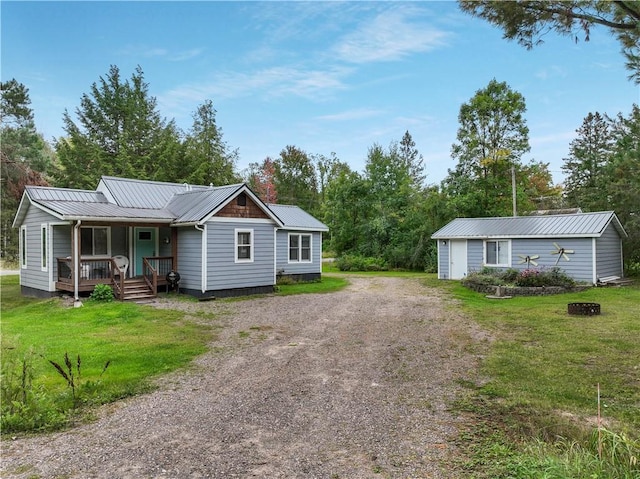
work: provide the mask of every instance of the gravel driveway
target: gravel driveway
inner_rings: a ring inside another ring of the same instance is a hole
[[[339,293],[261,298],[235,302],[188,303],[159,300],[156,306],[185,309],[193,313],[193,320],[206,321],[198,310],[222,312],[215,322],[223,325],[219,338],[211,344],[211,351],[199,357],[193,369],[163,377],[156,392],[104,407],[97,421],[61,433],[2,442],[2,478],[228,478],[233,477],[288,478],[457,478],[449,463],[457,453],[454,443],[460,421],[447,411],[447,403],[458,393],[457,378],[472,378],[487,336],[457,310],[451,299],[413,279],[351,276],[349,287]]]

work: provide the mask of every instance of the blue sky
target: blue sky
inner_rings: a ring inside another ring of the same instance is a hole
[[[310,154],[335,154],[357,171],[363,171],[368,149],[376,143],[386,147],[409,131],[425,161],[428,183],[439,183],[455,165],[449,154],[457,134],[459,107],[495,77],[526,97],[531,152],[522,159],[548,162],[556,183],[562,182],[561,166],[575,132],[589,112],[628,114],[633,103],[640,103],[640,88],[628,80],[618,42],[602,28],[594,28],[588,44],[548,34],[544,44],[530,51],[502,38],[502,31],[459,11],[456,2],[9,2],[0,2],[2,27],[1,80],[15,78],[29,88],[37,127],[47,140],[64,135],[62,117],[64,110],[74,113],[84,93],[115,64],[127,79],[139,64],[161,113],[184,130],[191,126],[193,112],[204,100],[212,99],[226,143],[239,150],[238,169],[277,155],[286,145],[295,145]]]

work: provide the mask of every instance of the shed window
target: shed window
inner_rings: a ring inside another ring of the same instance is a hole
[[[510,240],[487,240],[485,243],[485,264],[489,266],[510,266]]]
[[[81,254],[84,256],[109,256],[109,227],[81,227]]]
[[[236,229],[236,242],[235,246],[236,252],[236,262],[253,262],[253,230],[242,230]]]
[[[289,234],[289,262],[311,262],[311,234]]]

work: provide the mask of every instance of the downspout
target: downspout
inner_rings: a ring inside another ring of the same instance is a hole
[[[207,248],[206,227],[194,223],[194,228],[202,233],[201,246],[201,269],[202,267],[201,276],[201,292],[204,294],[206,290],[206,282],[207,278],[206,274],[207,260]]]
[[[81,307],[82,303],[79,298],[79,281],[80,267],[79,240],[79,233],[82,221],[77,219],[77,222],[74,226],[74,235],[73,239],[74,245],[73,249],[74,259],[73,258],[74,266],[74,307]]]

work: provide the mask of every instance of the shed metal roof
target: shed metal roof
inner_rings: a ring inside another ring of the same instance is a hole
[[[459,218],[455,219],[432,235],[432,239],[471,239],[494,238],[533,238],[556,237],[599,237],[611,222],[622,237],[628,236],[613,211],[601,212],[560,215],[480,218]]]
[[[303,230],[326,231],[330,229],[324,224],[311,215],[297,206],[292,205],[268,204],[269,209],[274,212],[278,218],[280,218],[287,228],[293,228]]]

